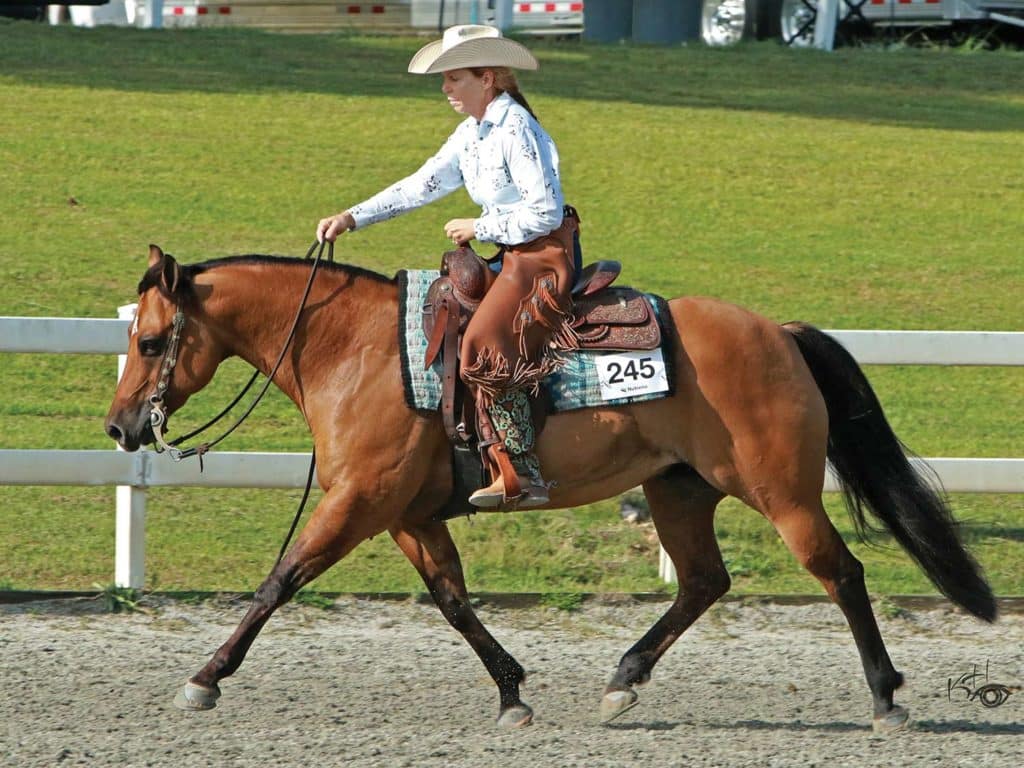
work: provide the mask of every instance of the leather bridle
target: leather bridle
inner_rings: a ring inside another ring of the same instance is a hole
[[[282,349],[261,390],[244,412],[231,427],[214,440],[183,450],[176,447],[181,443],[206,430],[226,415],[240,400],[259,376],[258,369],[242,390],[224,410],[202,427],[172,441],[167,442],[162,432],[168,418],[164,409],[164,396],[169,386],[178,357],[182,333],[186,320],[181,304],[177,305],[168,342],[163,355],[160,374],[154,392],[148,399],[151,407],[150,424],[160,452],[166,451],[176,462],[192,456],[199,456],[201,472],[203,455],[233,432],[252,412],[268,390],[293,340],[308,298],[326,245],[328,249],[327,261],[334,261],[334,243],[320,242],[298,310]],[[280,563],[300,519],[311,490],[316,464],[315,448],[312,453],[304,491],[291,525],[279,551],[275,565]],[[318,244],[315,240],[307,252],[305,259],[309,260]]]
[[[202,456],[232,433],[252,412],[268,390],[293,340],[306,305],[325,247],[328,251],[326,260],[334,262],[334,243],[320,242],[304,292],[289,332],[280,353],[261,390],[235,423],[214,440],[202,443],[192,448],[182,449],[177,447],[183,442],[205,431],[226,415],[240,400],[259,376],[258,369],[239,394],[223,411],[200,428],[168,442],[162,432],[167,420],[164,398],[170,384],[178,357],[186,317],[181,304],[177,305],[169,338],[164,353],[159,376],[154,391],[148,399],[150,406],[150,425],[158,447],[157,452],[166,452],[176,461],[198,455],[202,469]],[[310,259],[319,244],[315,241],[308,250],[305,259]]]
[[[167,418],[164,409],[164,396],[169,386],[170,381],[177,359],[182,331],[186,321],[186,317],[179,304],[174,315],[170,337],[164,351],[160,372],[154,392],[147,398],[150,405],[150,424],[156,441],[159,447],[158,452],[165,451],[178,462],[184,457],[183,452],[171,444],[167,443],[163,435],[163,427],[166,423]]]

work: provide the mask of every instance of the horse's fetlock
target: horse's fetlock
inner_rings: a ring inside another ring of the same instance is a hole
[[[644,654],[637,653],[625,655],[621,661],[613,682],[626,687],[644,683],[650,680],[651,664]]]
[[[499,684],[513,684],[517,686],[525,681],[526,677],[525,669],[513,658],[509,657],[501,666],[498,677]]]
[[[891,703],[892,696],[894,691],[902,687],[904,680],[903,676],[899,671],[891,670],[881,670],[874,675],[874,679],[869,681],[870,688],[877,693],[882,698],[887,700]]]

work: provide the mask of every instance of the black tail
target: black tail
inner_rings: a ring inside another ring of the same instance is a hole
[[[880,520],[902,546],[914,558],[940,592],[968,612],[989,622],[997,617],[996,601],[978,563],[961,543],[956,522],[944,498],[909,463],[906,450],[891,429],[876,396],[859,365],[838,341],[810,325],[790,322],[784,326],[792,335],[826,402],[829,419],[827,456],[838,476],[845,500],[860,536],[870,528],[865,516],[865,508]]]

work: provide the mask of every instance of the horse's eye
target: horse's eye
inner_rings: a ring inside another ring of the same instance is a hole
[[[139,351],[144,356],[150,357],[157,356],[162,353],[164,346],[164,341],[161,337],[152,336],[141,338],[139,342]]]

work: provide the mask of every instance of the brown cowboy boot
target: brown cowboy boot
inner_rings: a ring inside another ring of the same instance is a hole
[[[499,394],[489,408],[481,415],[487,418],[502,443],[490,446],[489,452],[492,462],[492,475],[495,479],[490,485],[475,492],[469,498],[470,504],[482,508],[527,509],[549,504],[548,484],[541,477],[539,463],[533,451],[535,434],[528,396],[520,390],[509,390]],[[500,469],[502,453],[506,455],[516,475],[515,480],[504,477]]]
[[[474,492],[469,498],[470,503],[479,508],[492,509],[502,508],[507,510],[536,508],[548,504],[550,500],[548,490],[549,485],[542,479],[536,457],[530,453],[523,462],[517,461],[513,463],[516,471],[520,496],[510,498],[505,496],[509,491],[505,485],[505,479],[500,472],[494,472],[496,478],[490,485]],[[531,464],[535,465],[537,469],[531,470]]]

